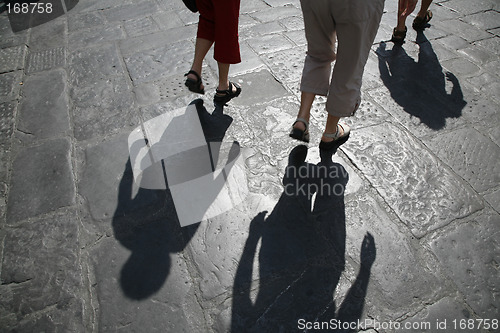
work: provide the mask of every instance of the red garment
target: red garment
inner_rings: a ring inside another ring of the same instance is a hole
[[[197,5],[200,15],[199,19],[197,37],[209,40],[215,42],[214,49],[214,59],[220,63],[235,64],[241,62],[240,52],[238,38],[238,22],[239,16],[240,0],[196,0]]]

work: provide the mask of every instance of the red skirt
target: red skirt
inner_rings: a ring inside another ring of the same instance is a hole
[[[238,22],[239,16],[240,0],[196,0],[198,9],[200,14],[198,26],[197,37],[205,39],[214,42],[214,59],[221,63],[235,64],[241,62],[240,51],[238,39]]]

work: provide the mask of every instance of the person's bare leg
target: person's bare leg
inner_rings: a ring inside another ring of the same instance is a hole
[[[302,92],[301,95],[301,102],[297,118],[304,118],[309,124],[310,114],[311,108],[315,98],[316,94],[308,92]],[[305,130],[305,123],[304,125],[301,121],[295,123],[293,127],[300,130]]]
[[[405,15],[403,15],[404,8],[402,8],[401,3],[401,1],[398,7],[398,13],[396,30],[399,31],[405,31],[406,24],[405,26],[405,24],[407,16]]]
[[[228,78],[229,72],[230,64],[222,63],[217,61],[218,65],[219,79],[219,83],[217,89],[220,90],[225,90],[229,89],[229,76]]]
[[[424,18],[430,5],[432,2],[432,0],[422,0],[421,8],[418,14],[417,13],[417,17]]]
[[[325,128],[324,135],[325,133],[330,134],[335,134],[337,130],[337,126],[340,119],[340,117],[333,116],[329,114],[328,113],[327,122]],[[321,140],[325,142],[329,142],[335,140],[332,138],[326,137],[323,135]]]
[[[196,38],[195,51],[193,63],[191,69],[192,70],[198,73],[201,78],[202,72],[203,60],[210,49],[213,43],[213,41],[201,38]],[[194,74],[189,74],[187,77],[197,81],[197,77]],[[200,87],[203,88],[203,85]]]

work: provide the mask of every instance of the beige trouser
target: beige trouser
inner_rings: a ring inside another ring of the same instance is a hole
[[[379,25],[384,6],[384,0],[301,0],[301,4],[305,23],[305,30],[308,48],[303,71],[300,91],[327,96],[326,110],[333,116],[341,117],[350,116],[357,110],[360,102],[360,93],[363,71]],[[333,71],[330,83],[331,65],[336,60]],[[338,38],[337,50],[335,53],[335,43]]]

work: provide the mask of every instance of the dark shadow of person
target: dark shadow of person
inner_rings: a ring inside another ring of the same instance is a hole
[[[132,252],[122,268],[119,280],[124,294],[129,298],[137,300],[148,298],[162,287],[170,271],[171,265],[171,254],[178,253],[184,249],[198,228],[199,223],[194,224],[181,228],[165,173],[163,178],[157,180],[165,183],[164,189],[154,190],[139,187],[134,196],[134,176],[129,158],[119,185],[118,196],[118,204],[112,220],[112,225],[115,238],[125,247]],[[222,109],[218,109],[211,114],[207,112],[201,100],[193,101],[196,105],[206,140],[214,142],[221,141],[232,121],[231,117],[223,114]],[[143,145],[143,143],[135,141],[134,145]],[[138,147],[131,147],[130,151],[134,151]]]
[[[401,45],[395,44],[391,50],[387,50],[385,42],[380,43],[377,52],[379,63],[379,69],[382,81],[389,90],[394,101],[404,108],[406,112],[415,117],[430,128],[434,130],[442,129],[446,124],[446,118],[457,118],[462,115],[462,111],[466,104],[458,79],[450,72],[443,73],[443,69],[435,53],[431,44],[421,30],[417,34],[417,43],[419,47],[418,62],[409,56]],[[449,93],[446,88],[446,80],[450,82],[452,86]]]
[[[348,174],[341,164],[331,162],[332,153],[322,153],[321,162],[316,165],[305,162],[307,146],[296,146],[291,152],[283,181],[284,191],[270,215],[266,218],[267,212],[261,212],[251,221],[249,234],[236,272],[233,293],[231,332],[289,332],[307,329],[315,321],[325,320],[329,325],[335,321],[355,321],[361,317],[372,264],[375,259],[375,241],[368,233],[363,241],[360,272],[337,312],[335,306],[335,291],[345,266],[346,229],[345,224],[344,190],[348,180]],[[261,245],[258,255],[258,277],[254,276],[253,267],[259,241]],[[331,330],[333,326],[327,325],[324,329]]]

